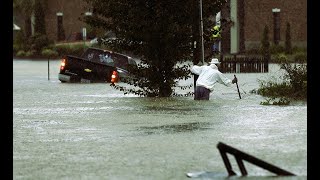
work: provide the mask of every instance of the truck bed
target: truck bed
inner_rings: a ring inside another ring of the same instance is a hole
[[[65,55],[62,60],[61,63],[59,75],[59,80],[62,82],[118,82],[122,78],[126,78],[129,74],[127,68],[132,65],[137,66],[136,62],[130,57],[123,54],[118,53],[103,49],[89,47],[80,57],[71,55]],[[115,76],[112,78],[110,77]]]
[[[66,55],[63,59],[65,65],[62,70],[62,65],[60,68],[59,79],[61,82],[111,82],[111,76],[113,72],[113,71],[117,71],[117,67],[107,65],[102,63],[94,62],[90,61],[86,59],[70,55]]]

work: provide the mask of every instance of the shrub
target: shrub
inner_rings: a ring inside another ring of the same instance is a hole
[[[43,49],[41,53],[42,56],[49,57],[54,57],[52,58],[57,57],[58,57],[59,54],[57,54],[59,53],[51,49]]]
[[[269,36],[269,29],[267,25],[265,25],[262,38],[261,41],[261,54],[268,60],[266,61],[270,61],[271,59],[270,47]]]
[[[292,50],[291,35],[291,29],[290,24],[291,23],[287,22],[286,29],[286,35],[285,46],[285,50],[286,54],[292,54]]]
[[[264,28],[263,35],[261,41],[261,53],[262,51],[263,55],[267,55],[268,56],[270,52],[270,48],[269,35],[269,29],[267,25]]]
[[[307,97],[307,65],[305,64],[299,64],[293,63],[295,64],[289,63],[284,63],[282,64],[281,65],[281,69],[283,69],[287,72],[286,73],[283,77],[283,79],[289,83],[292,90],[292,92],[291,96],[294,98],[303,99]]]
[[[292,53],[297,53],[302,52],[306,53],[307,51],[307,47],[300,47],[294,46],[292,49]]]
[[[19,50],[19,49],[18,45],[13,44],[13,55],[16,55]]]
[[[79,44],[75,44],[77,45],[73,45],[71,49],[72,50],[71,53],[77,55],[78,56],[82,55],[86,48],[87,50],[88,46],[87,45]]]
[[[289,99],[284,97],[279,97],[281,98],[267,98],[266,101],[259,103],[262,105],[288,105],[290,104],[290,100]]]
[[[82,55],[85,49],[89,47],[87,46],[82,44],[72,45],[66,44],[62,44],[64,45],[56,45],[55,50],[56,48],[56,50],[60,56],[68,54],[78,56]]]
[[[271,54],[275,54],[284,53],[285,52],[285,48],[283,46],[279,45],[277,45],[273,44],[270,48],[270,52]]]
[[[15,38],[13,42],[13,48],[14,52],[18,52],[19,50],[23,50],[25,51],[31,48],[28,45],[28,39],[27,39],[22,31],[18,31]]]
[[[281,82],[273,81],[266,81],[258,80],[260,85],[259,90],[252,90],[251,93],[255,93],[271,98],[266,102],[259,103],[264,105],[269,104],[280,105],[289,104],[290,100],[288,99],[295,99],[306,100],[307,96],[307,64],[302,64],[290,63],[287,61],[281,63],[280,68],[286,71],[282,78]],[[271,99],[275,102],[270,103]],[[276,99],[280,99],[277,102]]]
[[[290,92],[290,86],[287,82],[283,82],[267,81],[263,81],[259,80],[260,86],[260,88],[255,92],[263,96],[271,97],[273,98],[286,96],[286,94]]]
[[[42,35],[38,33],[34,33],[36,34],[31,37],[31,48],[36,51],[36,53],[40,54],[43,48],[44,48],[50,45],[52,42],[48,39],[46,35]]]
[[[294,57],[294,62],[300,63],[304,63],[307,62],[307,53],[301,52],[299,52],[295,54]]]
[[[19,50],[16,54],[17,57],[21,57],[25,56],[26,52],[23,50]]]
[[[57,51],[59,55],[63,55],[68,53],[68,51],[69,53],[71,48],[70,45],[66,44],[62,44],[64,45],[56,45],[55,48],[56,52]]]
[[[25,55],[26,57],[30,57],[36,54],[36,52],[32,50],[30,50],[26,52]]]
[[[284,63],[288,62],[288,58],[286,54],[282,53],[278,53],[280,54],[276,54],[275,59],[276,62],[279,63]]]

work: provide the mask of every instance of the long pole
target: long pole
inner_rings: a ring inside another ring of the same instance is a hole
[[[204,65],[204,49],[203,34],[203,25],[202,10],[202,0],[200,0],[200,29],[201,43],[201,47],[202,52],[201,54],[202,62]]]
[[[241,100],[241,97],[238,85],[238,81],[236,77],[236,75],[234,75],[234,77],[236,80],[236,84],[239,97]]]
[[[48,57],[48,80],[50,80],[50,68],[49,61],[50,57]]]

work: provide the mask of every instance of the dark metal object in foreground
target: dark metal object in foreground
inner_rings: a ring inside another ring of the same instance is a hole
[[[234,77],[236,80],[237,91],[238,91],[239,97],[241,100],[240,90],[239,92],[238,82],[237,84],[238,81],[236,77],[236,75],[234,75]]]
[[[243,160],[247,161],[255,165],[265,169],[269,171],[278,175],[285,176],[294,176],[296,175],[292,173],[282,169],[264,161],[259,159],[239,150],[220,142],[219,142],[217,146],[221,155],[229,175],[229,176],[236,175],[236,174],[232,169],[232,167],[229,160],[227,156],[227,153],[233,154],[235,157],[238,165],[241,172],[242,176],[246,176],[248,174],[244,165],[242,161]]]

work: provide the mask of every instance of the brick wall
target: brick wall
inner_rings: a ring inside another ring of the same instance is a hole
[[[243,0],[244,4],[244,30],[243,34],[245,43],[245,48],[249,49],[253,46],[259,45],[262,37],[263,29],[266,24],[269,28],[269,38],[272,43],[273,37],[273,18],[272,9],[277,8],[281,9],[280,16],[280,44],[284,44],[285,38],[286,24],[288,21],[291,25],[291,37],[293,45],[299,45],[306,46],[307,40],[307,0]],[[85,28],[85,23],[78,20],[82,13],[87,12],[89,9],[83,0],[48,0],[47,6],[45,9],[47,36],[53,40],[57,40],[57,12],[63,12],[63,25],[65,32],[65,36],[67,39],[75,32],[81,33],[84,26]],[[223,49],[227,50],[230,49],[230,43],[222,43]],[[228,11],[222,10],[222,17]],[[229,33],[227,30],[223,33]]]
[[[244,33],[246,44],[246,48],[250,48],[254,44],[260,43],[262,37],[264,26],[267,25],[269,29],[269,40],[273,43],[273,16],[272,9],[276,8],[280,9],[280,44],[284,44],[285,39],[286,27],[287,22],[289,22],[291,26],[291,37],[293,45],[306,46],[307,40],[307,0],[250,0],[244,0],[244,10],[245,14],[244,27],[245,31]]]
[[[66,39],[72,35],[72,33],[79,32],[77,33],[82,33],[82,28],[85,27],[85,23],[79,20],[81,13],[85,13],[85,12],[89,11],[89,9],[83,0],[48,0],[48,7],[46,11],[46,18],[47,34],[49,38],[53,40],[57,40],[57,17],[56,13],[58,12],[62,12],[63,14],[63,25]]]

